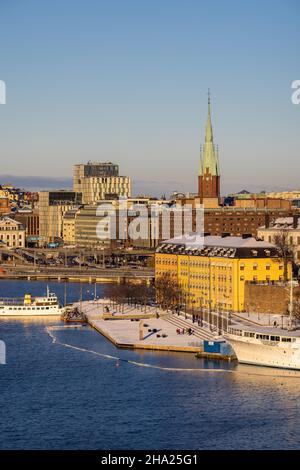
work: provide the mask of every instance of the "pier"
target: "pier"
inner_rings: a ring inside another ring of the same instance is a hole
[[[193,323],[191,319],[183,316],[163,311],[155,307],[136,307],[128,305],[122,306],[122,310],[119,305],[112,305],[109,299],[101,299],[96,301],[87,301],[77,304],[84,314],[89,324],[93,328],[119,348],[152,350],[163,351],[193,353],[200,357],[229,360],[232,358],[227,355],[220,353],[209,353],[204,350],[204,342],[208,342],[215,343],[218,339],[217,333],[208,330]]]

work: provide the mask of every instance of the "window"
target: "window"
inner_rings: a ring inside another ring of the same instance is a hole
[[[280,341],[280,337],[278,336],[271,336],[270,339],[272,341]]]
[[[259,339],[265,340],[269,340],[269,335],[260,334],[256,334],[256,338]]]
[[[283,337],[281,338],[282,342],[290,342],[293,340],[291,338]]]

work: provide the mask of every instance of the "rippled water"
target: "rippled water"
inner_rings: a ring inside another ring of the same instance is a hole
[[[63,326],[60,322],[52,319],[26,320],[12,320],[0,319],[0,338],[6,342],[7,352],[7,365],[0,365],[0,449],[186,449],[292,449],[299,448],[300,440],[300,374],[269,369],[199,360],[188,354],[149,352],[138,352],[117,349],[96,332],[88,327],[76,329],[51,329],[52,325]],[[28,291],[37,294],[45,291],[45,284],[14,281],[0,281],[0,296],[21,295]],[[79,284],[68,284],[68,301],[78,300]],[[52,288],[63,298],[64,284],[49,283]],[[85,285],[83,289],[83,297],[88,298],[92,296],[93,286]],[[194,369],[190,370],[165,370],[167,368]],[[98,295],[103,289],[98,285]]]

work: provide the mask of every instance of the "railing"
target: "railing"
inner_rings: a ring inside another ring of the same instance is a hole
[[[200,326],[206,329],[211,332],[219,333],[221,335],[222,333],[227,331],[230,324],[230,318],[229,314],[225,313],[226,314],[219,312],[210,312],[206,310],[200,313],[195,312],[194,316],[199,318],[200,322]],[[193,314],[191,313],[180,311],[178,314],[186,319],[193,320]],[[178,315],[177,313],[173,313],[174,316]],[[197,325],[197,318],[196,323]]]
[[[0,298],[0,305],[24,305],[24,298]]]

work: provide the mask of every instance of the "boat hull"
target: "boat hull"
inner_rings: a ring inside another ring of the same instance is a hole
[[[57,316],[61,316],[63,312],[63,309],[53,309],[45,311],[30,309],[22,311],[15,309],[17,310],[8,310],[4,309],[0,309],[0,317],[27,317],[32,316],[36,317],[36,316],[40,317]]]
[[[300,370],[300,351],[298,343],[289,343],[285,345],[273,343],[266,344],[258,341],[246,341],[242,339],[225,336],[226,340],[229,342],[233,349],[237,358],[238,362],[246,364],[256,365],[276,368],[285,369]]]

